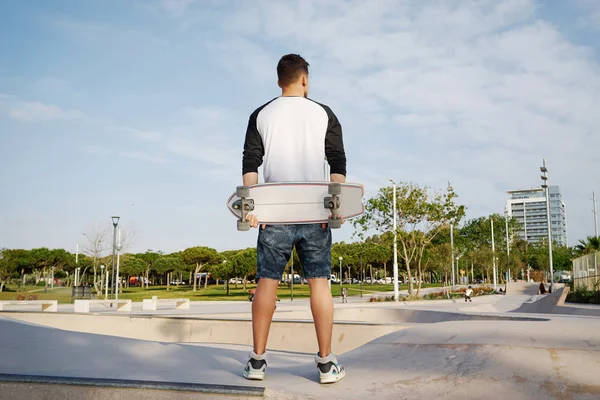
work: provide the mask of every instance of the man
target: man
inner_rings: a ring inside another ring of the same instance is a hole
[[[308,71],[309,64],[298,54],[289,54],[282,57],[277,66],[278,84],[282,91],[281,95],[258,108],[250,116],[243,150],[243,186],[258,184],[258,168],[263,164],[264,182],[301,181],[319,181],[346,182],[346,160],[342,137],[341,125],[329,107],[308,99],[309,80]],[[276,291],[282,274],[295,246],[310,288],[310,303],[316,331],[319,350],[315,357],[321,383],[333,383],[345,377],[345,371],[331,350],[333,319],[333,301],[328,281],[331,274],[331,231],[327,224],[308,224],[304,225],[260,225],[257,242],[257,272],[258,284],[252,304],[253,349],[243,375],[248,379],[263,380],[266,370],[266,345],[276,301]],[[257,215],[249,215],[250,227],[258,228]],[[329,178],[323,173],[325,156],[331,168]]]

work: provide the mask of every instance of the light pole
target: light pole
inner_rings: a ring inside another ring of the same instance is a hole
[[[105,266],[103,265],[100,266],[101,270],[101,286],[100,291],[102,294],[104,287],[104,270]],[[106,297],[105,298],[106,300]]]
[[[593,210],[594,218],[595,236],[597,240],[598,238],[598,225],[597,216],[596,199],[596,195],[594,190],[592,199],[593,201]],[[598,273],[598,263],[597,256],[598,252],[594,252],[594,262],[595,274],[597,277]]]
[[[455,271],[454,256],[454,252],[453,231],[453,224],[450,224],[451,247],[451,278],[452,290],[455,290]]]
[[[342,263],[343,257],[341,256],[339,256],[340,268],[340,287],[342,287]]]
[[[119,291],[121,286],[121,280],[119,272],[120,256],[120,251],[122,247],[121,240],[121,230],[119,227],[118,232],[118,238],[116,247],[117,253],[116,277],[117,278],[116,293],[115,298],[118,300]]]
[[[542,187],[545,191],[546,201],[546,209],[548,233],[548,246],[549,256],[550,278],[550,292],[553,288],[554,279],[553,272],[552,247],[552,237],[551,230],[552,228],[551,223],[550,206],[550,202],[548,180],[548,171],[546,165],[546,161],[547,160],[543,159],[543,165],[539,170],[544,174],[541,176],[542,182]]]
[[[55,267],[52,267],[51,270],[51,290],[53,290],[54,286],[54,271]]]
[[[594,190],[593,192],[593,199],[592,197],[593,203],[593,207],[594,221],[595,233],[595,237],[598,237],[598,226],[597,213],[597,209],[596,194]]]
[[[290,301],[293,301],[293,296],[294,278],[294,268],[293,270],[294,262],[294,249],[292,249],[291,262],[290,268],[291,270],[291,275],[290,286],[291,294]]]
[[[508,210],[509,209],[505,208],[505,220],[506,240],[507,260],[507,285],[510,280],[511,276],[510,269],[510,244],[509,240],[508,219]]]
[[[397,302],[399,301],[398,273],[397,247],[397,219],[396,196],[396,186],[394,183],[393,190],[393,228],[394,232],[393,251],[393,265],[394,287],[394,301]]]
[[[455,274],[454,255],[454,251],[453,230],[453,224],[451,221],[450,225],[451,247],[451,278],[452,290],[455,290]],[[451,184],[451,181],[448,181],[447,189],[449,193],[450,192],[454,189],[453,188]]]
[[[492,247],[493,269],[493,282],[494,290],[496,290],[497,286],[497,282],[496,261],[495,251],[494,230],[494,225],[492,216],[490,216],[491,230]]]
[[[78,263],[78,259],[79,247],[77,243],[76,245],[76,265],[74,281],[74,285],[76,288],[78,281],[78,269],[77,267]]]
[[[111,298],[115,297],[114,296],[115,277],[116,257],[116,240],[117,228],[120,217],[116,216],[113,216],[112,218],[113,228],[114,226],[113,233],[113,239],[112,262],[112,266],[111,289]],[[111,306],[112,308],[112,303]]]

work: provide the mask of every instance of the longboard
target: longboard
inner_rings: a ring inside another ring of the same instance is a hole
[[[329,227],[336,229],[341,226],[340,218],[348,219],[364,214],[364,206],[362,200],[364,193],[364,185],[353,183],[310,182],[278,182],[276,183],[262,183],[245,187],[240,185],[227,201],[227,207],[238,220],[238,230],[245,231],[249,229],[249,224],[246,218],[248,214],[254,214],[260,224],[278,225],[283,224],[297,224],[328,223]]]

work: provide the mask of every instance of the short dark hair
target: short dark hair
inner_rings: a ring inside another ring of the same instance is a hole
[[[304,74],[308,75],[308,71],[309,63],[304,58],[297,54],[287,54],[280,58],[277,67],[278,80],[281,86],[287,86],[297,81],[301,74]]]

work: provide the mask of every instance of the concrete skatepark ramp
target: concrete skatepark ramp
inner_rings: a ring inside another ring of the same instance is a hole
[[[289,351],[269,351],[267,380],[260,382],[246,381],[240,376],[251,346],[168,343],[70,331],[0,318],[0,330],[4,339],[0,350],[0,373],[43,377],[88,379],[95,380],[99,386],[41,383],[6,382],[0,385],[0,395],[18,393],[23,393],[24,384],[42,393],[65,394],[75,397],[35,397],[51,399],[59,398],[116,399],[139,390],[136,385],[157,385],[180,384],[224,386],[227,391],[232,387],[258,388],[256,395],[224,393],[213,398],[244,398],[345,399],[366,398],[389,399],[433,398],[456,399],[484,398],[597,400],[600,391],[595,372],[600,364],[600,319],[561,317],[548,318],[468,319],[430,323],[416,323],[382,336],[339,356],[347,369],[347,378],[333,386],[319,385],[312,354]],[[211,398],[214,394],[198,391],[193,398],[186,390],[162,391],[157,387],[146,392],[145,400],[164,399]],[[116,381],[127,387],[101,386]],[[288,340],[305,340],[301,335]]]
[[[347,399],[363,398],[394,399],[432,398],[455,399],[486,398],[587,400],[600,398],[600,388],[595,373],[600,365],[600,318],[584,318],[543,313],[558,306],[566,294],[558,290],[550,295],[514,295],[521,300],[520,312],[497,313],[500,302],[512,296],[497,295],[475,298],[473,304],[454,300],[390,303],[335,304],[334,348],[347,370],[347,378],[333,385],[319,385],[313,358],[317,343],[308,302],[280,303],[269,339],[267,379],[261,382],[246,381],[241,375],[251,345],[251,327],[247,304],[210,307],[204,304],[185,313],[174,311],[172,315],[106,312],[75,315],[65,306],[55,314],[13,311],[1,313],[0,380],[0,399],[142,399],[146,400],[179,399]]]
[[[265,398],[265,392],[264,388],[246,386],[199,384],[189,383],[134,380],[64,377],[9,374],[0,374],[0,399],[23,400],[38,399],[42,400],[49,399],[71,400],[92,399],[133,400],[251,400]]]

